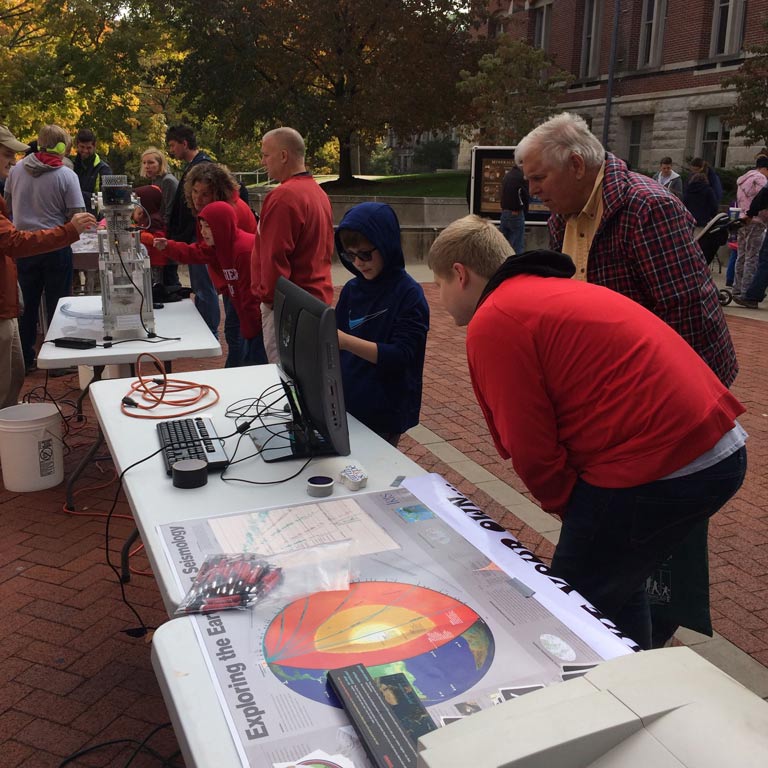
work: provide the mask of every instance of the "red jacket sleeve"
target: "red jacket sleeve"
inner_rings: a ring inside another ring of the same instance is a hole
[[[568,465],[566,451],[559,441],[555,406],[550,400],[534,342],[528,330],[509,317],[501,318],[494,312],[477,315],[470,324],[467,340],[468,363],[474,390],[498,452],[504,458],[511,458],[515,470],[546,511],[562,515],[577,478],[576,472]]]
[[[73,224],[69,223],[50,229],[31,231],[24,231],[16,229],[11,221],[0,212],[0,254],[16,259],[45,253],[62,248],[78,240],[79,235]]]
[[[180,241],[168,240],[166,249],[163,252],[171,259],[180,263],[189,264],[210,264],[213,260],[212,250],[205,245],[198,242],[190,244]]]

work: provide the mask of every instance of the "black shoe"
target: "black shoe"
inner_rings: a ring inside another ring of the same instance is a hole
[[[745,308],[756,309],[758,308],[758,302],[754,300],[743,298],[740,296],[734,296],[733,301],[740,306]]]
[[[30,374],[36,372],[38,369],[38,365],[37,367],[36,361],[34,361],[30,363],[25,365],[25,372],[26,374]]]

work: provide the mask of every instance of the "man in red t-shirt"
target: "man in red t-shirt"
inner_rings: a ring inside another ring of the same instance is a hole
[[[435,241],[428,257],[443,304],[459,325],[467,325],[467,356],[473,387],[500,456],[511,459],[515,470],[545,510],[563,517],[563,527],[550,570],[566,580],[644,649],[651,645],[651,625],[644,585],[647,578],[696,525],[712,516],[741,486],[746,468],[745,433],[735,420],[745,410],[700,357],[674,330],[641,305],[607,288],[570,279],[576,267],[567,255],[550,251],[535,251],[507,258],[508,242],[490,222],[471,215],[452,223]]]
[[[283,276],[329,305],[332,301],[331,257],[334,249],[334,235],[331,205],[328,197],[305,167],[305,146],[302,136],[293,128],[281,127],[268,132],[262,137],[262,162],[266,167],[270,178],[280,182],[279,186],[268,194],[263,202],[252,258],[252,280],[255,293],[261,305],[265,348],[270,362],[278,362],[272,306],[277,278]]]

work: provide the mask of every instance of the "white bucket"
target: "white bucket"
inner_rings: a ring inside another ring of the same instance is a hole
[[[63,447],[61,437],[61,417],[55,405],[48,403],[35,403],[13,406],[0,410],[0,461],[4,485],[8,491],[23,492],[42,490],[56,486],[63,481]]]

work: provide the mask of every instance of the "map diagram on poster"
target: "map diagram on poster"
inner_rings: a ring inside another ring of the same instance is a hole
[[[280,604],[192,617],[226,718],[244,766],[310,765],[311,755],[324,754],[325,764],[369,768],[368,759],[326,679],[327,670],[362,663],[379,683],[398,678],[412,690],[437,724],[444,725],[518,695],[587,670],[603,659],[630,651],[601,627],[597,628],[609,638],[599,651],[546,606],[563,601],[579,626],[582,600],[556,596],[559,590],[531,564],[502,546],[499,556],[490,557],[468,541],[459,524],[446,522],[435,501],[426,503],[404,487],[338,499],[160,526],[159,530],[178,579],[179,597],[185,593],[204,557],[221,552],[257,551],[266,554],[347,539],[354,541],[349,590],[313,592]]]

